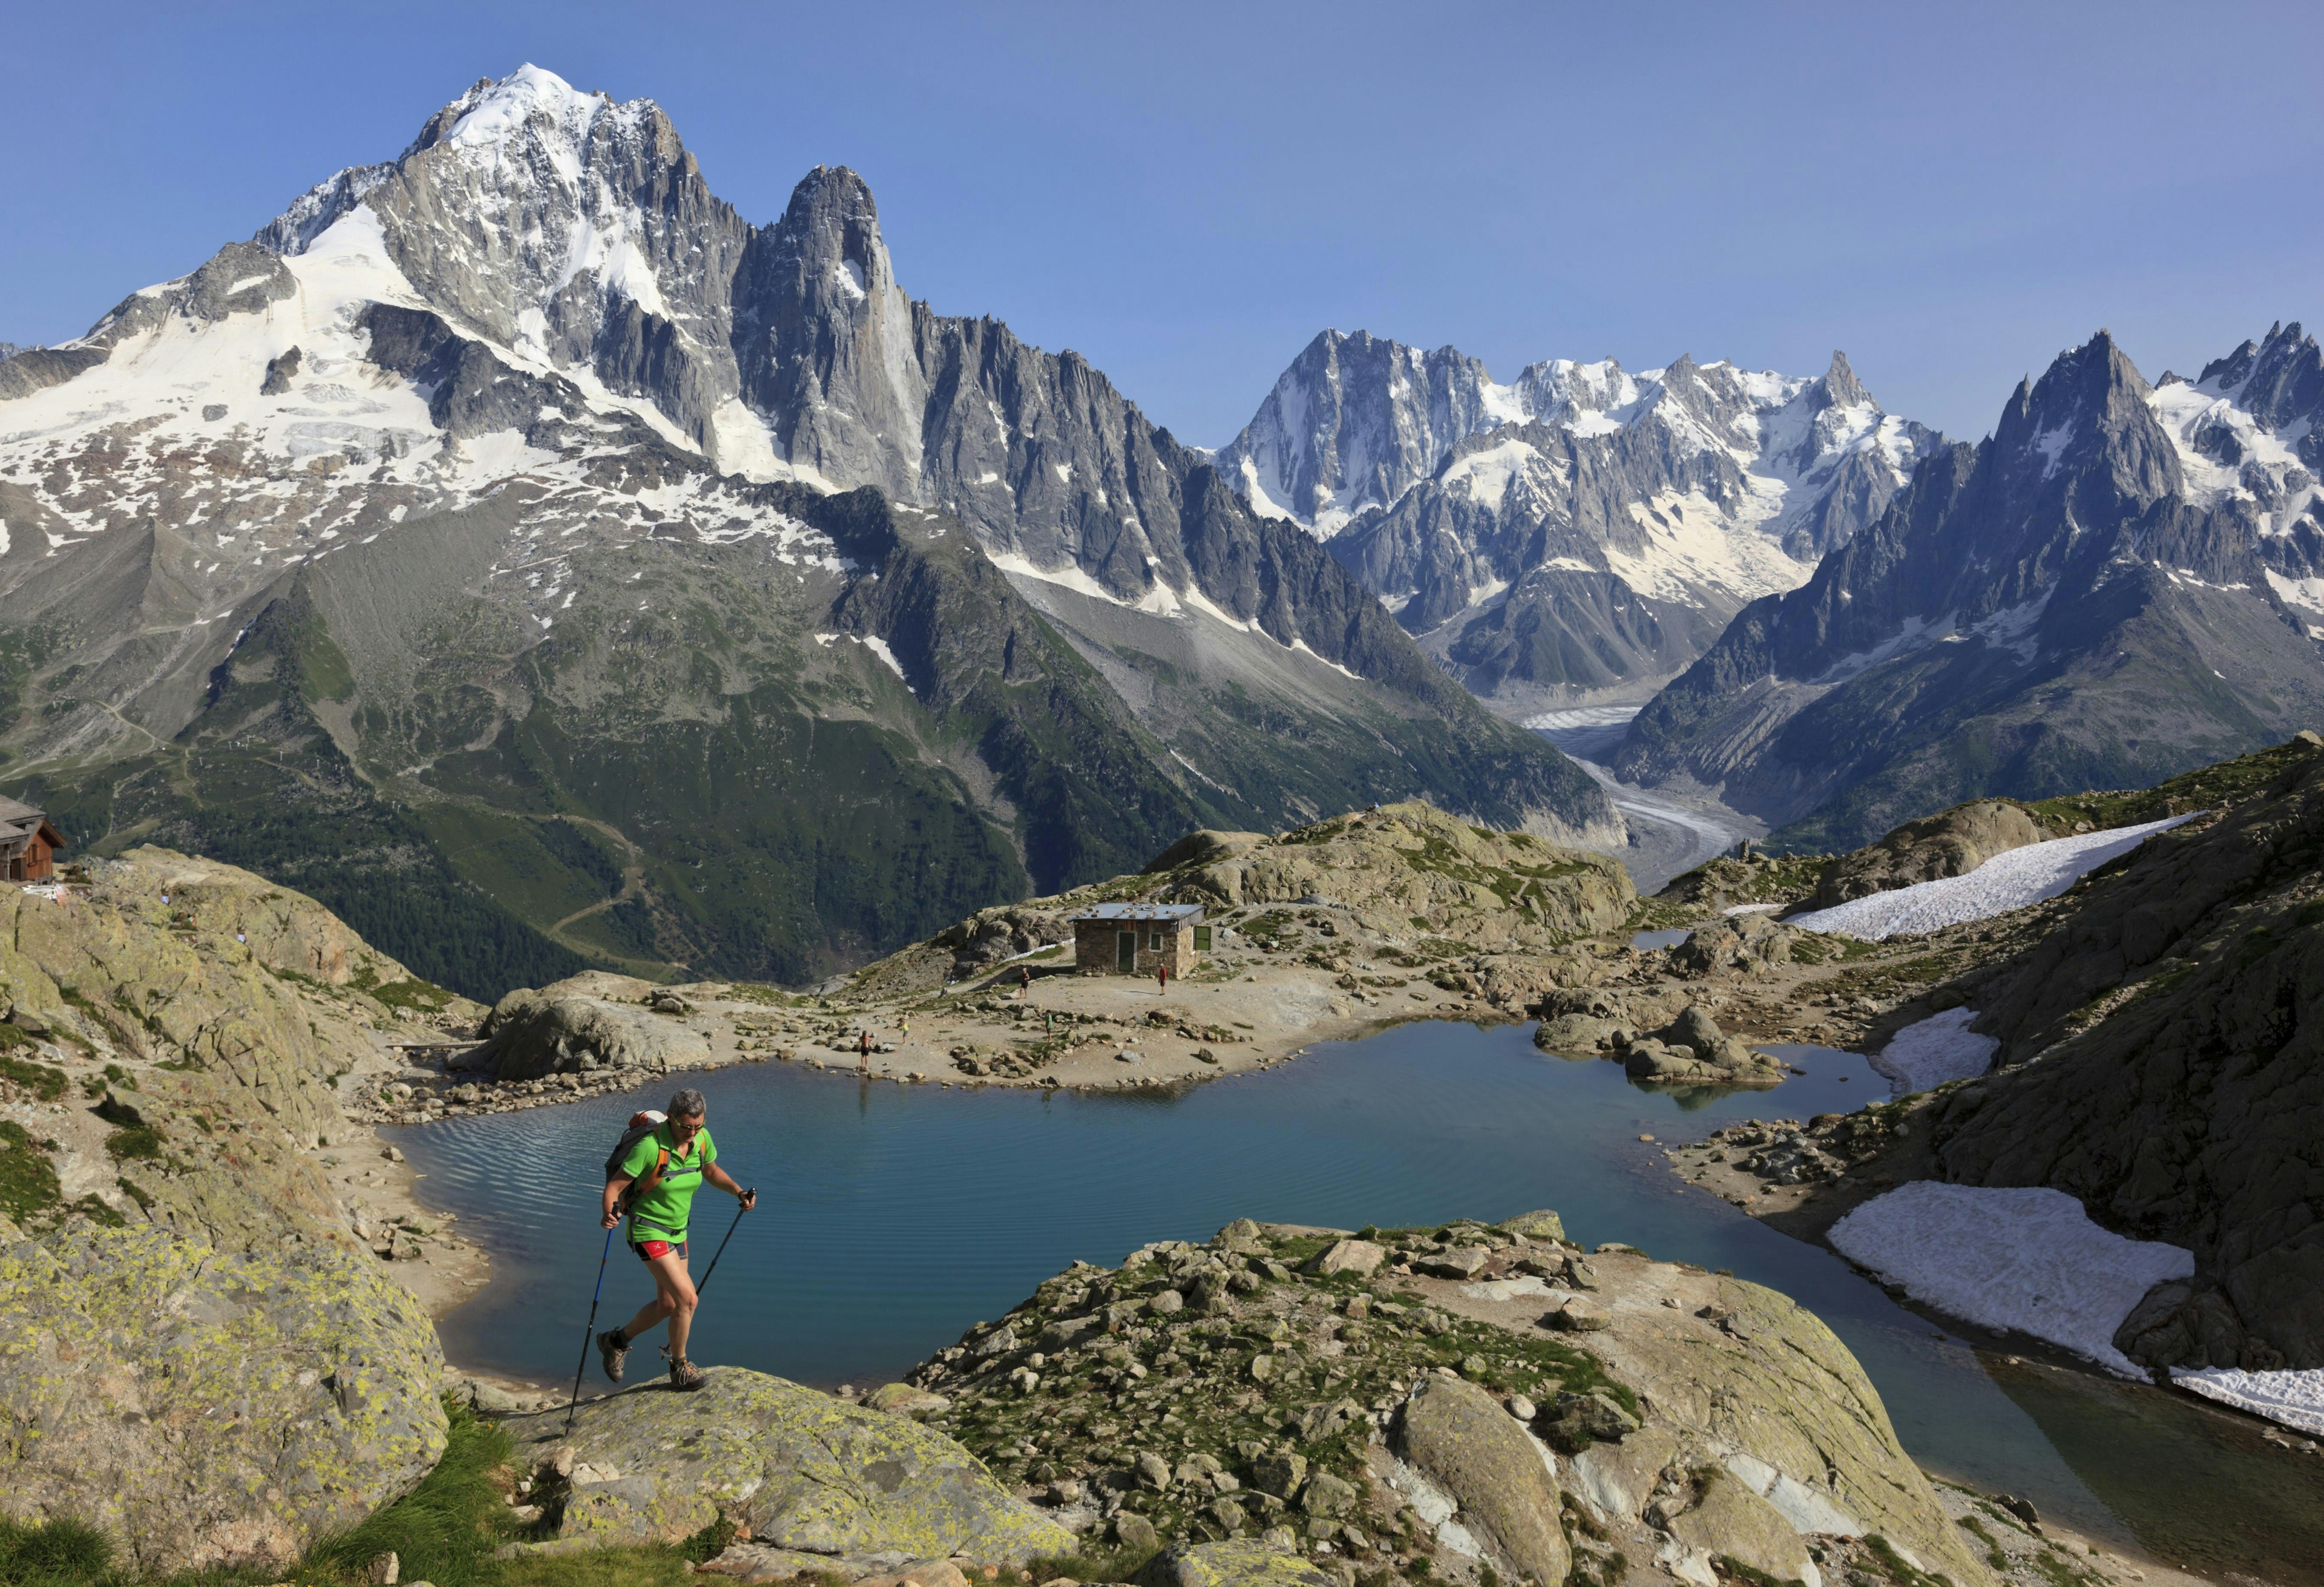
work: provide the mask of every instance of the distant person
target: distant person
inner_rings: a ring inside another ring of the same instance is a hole
[[[611,1231],[626,1210],[630,1221],[629,1245],[653,1274],[657,1294],[625,1326],[600,1333],[597,1342],[606,1375],[621,1382],[630,1344],[667,1319],[671,1386],[683,1391],[700,1388],[705,1377],[687,1359],[687,1350],[697,1297],[687,1268],[688,1220],[694,1194],[705,1181],[737,1196],[745,1212],[755,1204],[755,1192],[743,1190],[716,1162],[716,1148],[706,1126],[706,1103],[699,1090],[681,1089],[670,1098],[666,1121],[635,1141],[604,1189],[601,1227]]]
[[[1168,968],[1167,964],[1157,964],[1157,996],[1167,996]]]
[[[859,1072],[868,1074],[868,1062],[872,1047],[872,1042],[868,1028],[859,1028]]]
[[[1033,980],[1030,973],[1029,966],[1020,966],[1019,996],[1020,1001],[1028,995]]]

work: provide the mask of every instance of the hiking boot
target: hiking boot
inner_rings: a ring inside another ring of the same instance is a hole
[[[611,1381],[618,1383],[622,1380],[629,1350],[629,1343],[616,1329],[599,1333],[597,1340],[604,1371]]]
[[[669,1370],[670,1386],[675,1389],[684,1391],[698,1389],[706,1381],[705,1374],[689,1361],[681,1357],[672,1361]]]

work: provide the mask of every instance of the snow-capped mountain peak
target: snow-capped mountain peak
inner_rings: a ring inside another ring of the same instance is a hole
[[[1923,427],[1880,411],[1840,353],[1812,379],[1683,355],[1660,367],[1628,372],[1616,359],[1539,361],[1504,386],[1477,360],[1447,347],[1430,354],[1363,333],[1323,332],[1292,363],[1245,430],[1220,454],[1221,467],[1259,512],[1292,518],[1323,540],[1406,623],[1483,693],[1524,694],[1525,687],[1636,687],[1690,659],[1744,600],[1798,585],[1819,557],[1874,519],[1938,438]]]
[[[473,158],[485,156],[530,139],[561,150],[567,157],[559,173],[575,181],[580,177],[580,154],[597,117],[613,107],[607,96],[580,92],[553,72],[528,63],[504,79],[481,81],[440,114],[422,135],[421,147],[438,142],[470,152]],[[615,113],[638,117],[652,110],[650,100],[631,101]],[[429,135],[447,119],[451,122],[438,138]]]
[[[2319,497],[2318,475],[2324,471],[2324,349],[2295,322],[2273,326],[2264,339],[2246,341],[2227,355],[2207,364],[2192,383],[2167,372],[2146,396],[2156,418],[2172,441],[2190,495],[2205,505],[2239,500],[2258,518],[2263,536],[2288,536]]]

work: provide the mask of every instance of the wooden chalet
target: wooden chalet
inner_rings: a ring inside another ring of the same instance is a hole
[[[0,880],[22,883],[46,882],[53,878],[53,853],[64,845],[64,839],[39,808],[0,795]]]

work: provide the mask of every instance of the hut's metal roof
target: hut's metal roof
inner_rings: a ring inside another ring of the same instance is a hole
[[[1091,906],[1069,917],[1074,921],[1152,921],[1189,922],[1203,915],[1203,906],[1195,904],[1107,903]]]

